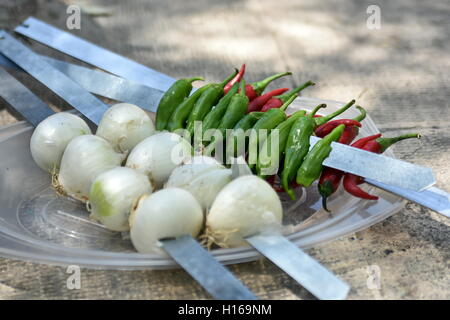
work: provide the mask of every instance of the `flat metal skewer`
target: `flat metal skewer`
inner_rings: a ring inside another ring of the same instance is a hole
[[[163,94],[163,91],[153,88],[98,70],[94,70],[67,62],[40,55],[45,61],[57,69],[76,82],[89,92],[111,99],[123,102],[134,104],[144,109],[152,112],[156,112],[158,104]],[[0,54],[0,64],[6,68],[23,71],[20,67],[4,56]]]
[[[85,62],[124,78],[141,83],[149,87],[165,91],[172,85],[175,80],[168,76],[136,62],[132,60],[107,50],[85,40],[68,33],[63,33],[58,29],[42,21],[32,17],[30,17],[15,29],[15,31],[44,44],[48,44],[49,46]]]

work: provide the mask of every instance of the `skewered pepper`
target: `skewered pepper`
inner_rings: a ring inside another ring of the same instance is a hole
[[[172,114],[167,125],[167,129],[172,132],[180,128],[184,128],[186,120],[193,108],[195,103],[199,98],[206,90],[212,86],[212,84],[206,84],[206,85],[198,89],[192,94],[184,100],[178,106]]]
[[[322,205],[325,210],[329,211],[327,207],[327,198],[336,192],[343,177],[345,172],[329,167],[324,167],[324,168],[319,179],[318,190],[322,197]],[[331,121],[319,127],[315,131],[317,136],[323,137],[339,124],[345,124],[346,126],[343,133],[337,143],[350,144],[359,132],[359,128],[357,125],[353,125],[344,121],[334,120],[336,121]],[[361,114],[351,120],[356,121],[357,124],[365,118],[366,112],[361,106],[355,106],[360,110]],[[375,139],[382,135],[380,135],[372,139]],[[350,119],[341,119],[345,121]]]
[[[268,174],[275,174],[278,168],[277,166],[281,157],[282,153],[284,153],[285,148],[291,128],[295,121],[306,114],[306,111],[300,110],[293,114],[284,121],[277,126],[273,131],[277,130],[278,136],[278,153],[272,154],[271,144],[274,139],[272,138],[273,132],[271,132],[269,136],[263,144],[258,155],[258,160],[256,168],[257,173],[260,177],[264,177]]]
[[[265,112],[271,109],[278,108],[282,106],[285,102],[293,96],[298,94],[299,92],[308,87],[316,84],[311,81],[308,81],[296,88],[282,95],[276,96],[267,101],[261,109],[261,111]]]
[[[329,212],[327,205],[327,198],[337,191],[338,188],[343,176],[345,175],[345,172],[332,168],[328,167],[324,167],[318,185],[318,190],[322,197],[322,205],[325,210]],[[362,138],[351,145],[357,148],[361,148],[369,141],[374,140],[382,136],[380,134],[376,134],[374,135]],[[353,184],[353,182],[348,181],[349,184]],[[345,129],[343,134],[345,134]],[[337,140],[340,141],[341,139]]]
[[[235,83],[231,89],[226,95],[221,98],[216,107],[214,107],[205,117],[202,124],[203,134],[207,129],[217,128],[222,118],[225,113],[230,102],[233,96],[238,92],[239,88],[239,83]]]
[[[238,157],[236,156],[242,155],[245,148],[245,141],[246,131],[254,126],[257,121],[265,114],[261,112],[251,112],[246,115],[237,123],[233,129],[233,131],[228,138],[227,143],[227,156],[233,156]],[[240,142],[244,142],[243,145],[239,143]]]
[[[341,180],[345,173],[340,170],[328,167],[324,167],[318,182],[318,188],[319,192],[322,197],[322,206],[326,211],[330,212],[327,206],[327,198],[333,194],[338,188]]]
[[[410,134],[406,134],[395,137],[389,138],[381,138],[381,137],[375,140],[368,141],[362,148],[364,150],[369,151],[380,154],[386,151],[389,147],[398,142],[404,140],[414,138],[421,138],[420,134],[414,133]]]
[[[345,124],[346,128],[343,134],[338,142],[345,144],[350,144],[353,140],[358,134],[361,126],[360,122],[365,119],[366,115],[365,109],[360,106],[355,107],[360,111],[360,115],[352,119],[339,119],[330,121],[316,128],[315,132],[316,136],[320,137],[324,137],[334,129],[337,125],[341,124]]]
[[[261,130],[267,130],[269,131],[275,128],[281,123],[286,120],[286,116],[285,111],[290,104],[294,101],[297,95],[292,95],[281,107],[276,109],[272,109],[264,113],[264,114],[255,124],[250,134],[248,152],[249,150],[249,154],[248,163],[250,168],[253,168],[257,164],[259,146],[260,146],[266,141],[267,135],[261,135]]]
[[[319,192],[322,197],[322,202],[323,208],[327,211],[329,211],[327,207],[327,198],[333,194],[338,188],[341,180],[345,173],[339,170],[329,167],[325,167],[322,172],[318,185]],[[368,142],[376,139],[381,137],[380,133],[362,138],[353,143],[351,146],[357,148],[361,148]],[[345,129],[343,134],[345,134]],[[341,139],[337,140],[340,141]]]
[[[235,72],[229,76],[223,81],[217,84],[214,84],[204,92],[199,98],[194,105],[193,109],[188,119],[186,129],[192,134],[194,127],[194,123],[197,121],[202,121],[206,115],[219,100],[223,96],[224,92],[223,88],[235,75],[237,71],[235,69]]]
[[[270,175],[265,178],[266,180],[272,187],[276,192],[283,192],[284,190],[280,184],[276,182],[276,179],[277,175]]]
[[[295,178],[296,174],[308,152],[310,147],[310,137],[314,132],[315,122],[313,117],[319,109],[327,107],[324,103],[314,108],[313,111],[306,116],[300,118],[292,125],[285,148],[285,156],[284,167],[281,176],[282,185],[289,196],[293,199],[295,199],[295,195],[290,186],[291,181]]]
[[[345,125],[339,125],[329,134],[321,140],[316,143],[312,149],[306,156],[297,173],[297,183],[305,187],[309,187],[315,180],[319,178],[323,167],[323,162],[329,155],[332,149],[331,143],[338,140],[342,134],[345,128]]]
[[[361,148],[368,142],[379,138],[382,136],[381,133],[377,133],[379,134],[376,134],[369,136],[358,139],[358,140],[351,144],[351,146],[357,148]]]
[[[224,93],[227,94],[236,83],[240,82],[244,75],[245,74],[246,66],[247,65],[243,64],[240,69],[238,73],[225,85],[224,89]]]
[[[249,100],[245,93],[245,80],[241,80],[240,84],[240,88],[239,92],[234,95],[231,100],[228,107],[217,128],[221,132],[221,136],[215,136],[204,152],[207,156],[212,154],[217,144],[225,139],[226,129],[233,129],[237,122],[245,116],[248,106]]]
[[[249,106],[247,112],[249,112],[260,111],[262,108],[272,97],[280,95],[284,93],[290,89],[287,88],[278,88],[257,97],[249,103]]]
[[[166,91],[159,102],[156,114],[156,129],[160,131],[166,129],[167,124],[173,112],[177,107],[190,93],[192,89],[192,82],[199,80],[203,80],[203,78],[197,77],[187,79],[181,79],[172,84],[170,88]]]
[[[397,142],[403,140],[413,138],[420,138],[420,134],[407,134],[396,137],[390,138],[380,138],[368,140],[364,145],[360,145],[363,143],[354,144],[351,146],[355,146],[355,145],[364,150],[376,153],[382,153],[388,148]],[[364,178],[348,173],[346,173],[344,177],[343,184],[345,190],[349,193],[357,197],[370,200],[376,200],[379,198],[377,196],[371,195],[360,188],[358,185],[364,182]]]
[[[319,137],[323,137],[330,133],[334,128],[341,124],[343,124],[347,127],[354,126],[361,127],[361,125],[358,121],[351,119],[337,119],[328,122],[316,128],[315,133],[315,135]]]
[[[245,93],[245,87],[246,85],[245,80],[241,80],[240,84],[240,88],[239,92],[234,95],[230,102],[225,114],[222,118],[220,123],[217,129],[229,129],[233,128],[236,124],[246,113],[246,108],[245,111],[243,106],[248,107],[249,100]]]
[[[260,81],[252,83],[253,84],[247,84],[245,90],[246,90],[246,94],[249,99],[249,101],[251,101],[260,95],[271,82],[284,76],[293,74],[290,72],[282,72],[284,73],[279,73],[266,78]]]

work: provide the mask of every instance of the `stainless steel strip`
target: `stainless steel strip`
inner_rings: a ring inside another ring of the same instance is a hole
[[[4,31],[0,31],[0,52],[54,92],[63,99],[78,110],[90,120],[95,123],[98,124],[104,112],[108,109],[107,105],[88,92],[77,83],[58,70],[51,66],[42,58],[10,35]]]
[[[366,182],[377,187],[400,196],[406,199],[428,208],[437,212],[445,216],[450,218],[450,194],[438,188],[434,187],[429,188],[425,190],[418,192],[390,185],[385,184],[371,179],[365,179],[365,183]]]
[[[420,191],[432,186],[436,181],[431,169],[410,163],[397,159],[355,148],[343,144],[332,142],[332,150],[328,158],[324,161],[324,165],[337,169],[381,182],[387,184],[416,191]],[[313,136],[310,140],[312,146],[321,139]]]
[[[250,290],[246,287],[238,280],[223,266],[208,253],[199,243],[189,236],[185,236],[171,240],[162,240],[163,249],[168,252],[171,256],[177,262],[198,282],[216,299],[225,300],[255,300],[257,299]]]
[[[164,92],[160,90],[145,86],[141,84],[124,79],[101,71],[93,70],[58,60],[48,57],[43,57],[45,61],[59,70],[78,83],[84,88],[90,92],[118,101],[131,103],[155,113],[159,102]]]
[[[70,63],[42,55],[40,55],[45,61],[60,71],[79,84],[88,91],[95,94],[111,99],[123,102],[131,103],[149,111],[156,112],[159,101],[163,94],[161,90],[151,88],[135,82],[125,79],[116,76],[99,70],[94,70]],[[10,60],[0,54],[0,65],[12,69],[23,70]]]
[[[288,240],[280,235],[256,235],[246,239],[250,244],[294,279],[315,296],[320,299],[330,300],[345,299],[350,289],[348,285],[337,277],[327,269]]]
[[[1,54],[0,55],[0,66],[10,69],[17,70],[22,70],[17,65],[7,58]]]
[[[154,88],[165,91],[172,85],[175,79],[129,59],[68,33],[58,29],[44,22],[33,17],[29,17],[19,26],[15,28],[15,31],[30,38],[94,66],[119,76],[145,85]]]
[[[0,68],[0,95],[13,109],[17,111],[34,126],[36,126],[43,120],[55,112],[21,83],[2,68]]]

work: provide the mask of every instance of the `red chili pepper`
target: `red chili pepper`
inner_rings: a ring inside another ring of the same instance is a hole
[[[342,136],[337,142],[345,144],[350,144],[353,140],[359,133],[359,127],[361,127],[360,122],[365,119],[366,115],[365,109],[359,106],[355,107],[360,111],[360,115],[352,119],[338,119],[330,121],[316,128],[315,133],[318,137],[323,137],[330,133],[335,127],[341,124],[345,124],[346,127]]]
[[[372,200],[379,200],[378,196],[376,196],[372,195],[361,189],[358,185],[359,183],[360,185],[359,178],[361,177],[351,174],[346,173],[344,177],[343,184],[345,190],[352,195],[363,199]]]
[[[290,99],[293,95],[297,94],[302,90],[309,86],[312,86],[316,84],[311,81],[306,82],[300,86],[282,95],[276,96],[275,96],[269,100],[265,103],[261,110],[263,112],[265,112],[270,109],[274,108],[278,108],[282,106],[286,101]]]
[[[409,134],[401,135],[397,137],[389,138],[378,138],[378,139],[367,142],[362,148],[363,150],[370,151],[376,153],[382,153],[391,146],[397,142],[403,140],[413,138],[418,138],[422,137],[419,134],[415,133],[413,134]]]
[[[365,144],[359,147],[364,150],[376,153],[382,153],[388,148],[397,142],[403,140],[411,138],[420,138],[420,134],[407,134],[392,138],[379,138],[367,140]],[[364,198],[362,199],[377,200],[378,197],[369,194],[357,186],[365,181],[363,178],[352,174],[346,173],[344,177],[343,185],[346,191],[351,194],[357,197]],[[357,143],[355,142],[352,146],[353,146]]]
[[[344,176],[345,172],[332,168],[328,167],[324,167],[319,180],[318,186],[319,192],[322,197],[322,205],[325,210],[329,211],[327,207],[327,198],[337,191],[338,188],[343,176]],[[355,142],[352,146],[356,147],[360,146],[361,147],[369,141],[381,137],[381,134],[378,134],[363,138],[362,138]],[[346,144],[350,144],[351,141],[346,140],[346,141],[340,143]],[[355,126],[351,126],[357,129],[359,128]]]
[[[260,95],[271,82],[277,79],[287,75],[291,75],[293,73],[289,72],[282,72],[284,73],[279,73],[266,78],[260,81],[249,84],[246,85],[246,94],[250,101],[251,101]]]
[[[277,176],[278,175],[271,175],[273,176],[268,176],[265,178],[266,180],[272,187],[276,192],[281,193],[285,192],[284,188],[280,185],[282,184],[276,182],[275,180]],[[300,186],[294,179],[291,184],[291,188],[293,188],[293,189],[298,187]]]
[[[272,187],[276,192],[283,192],[284,190],[280,184],[275,182],[276,176],[277,175],[270,175],[272,176],[268,176],[265,178],[266,180]]]
[[[350,144],[358,134],[359,132],[359,127],[354,125],[350,126],[346,126],[343,133],[340,138],[337,142],[344,144]]]
[[[341,180],[345,173],[339,170],[332,168],[328,167],[324,167],[319,180],[318,185],[319,192],[322,197],[322,205],[325,210],[329,212],[327,205],[327,198],[337,191]]]
[[[357,148],[361,148],[368,142],[379,138],[383,135],[380,133],[377,134],[361,138],[350,145],[353,147]]]
[[[336,127],[341,124],[343,124],[347,127],[355,126],[360,127],[361,127],[361,123],[355,120],[351,119],[337,119],[328,122],[316,128],[315,132],[316,136],[320,137],[324,137],[328,134]]]
[[[240,82],[244,75],[245,74],[246,66],[244,63],[241,67],[241,68],[234,78],[233,78],[225,85],[224,90],[224,94],[227,94],[233,86],[235,83]]]
[[[257,97],[250,102],[247,111],[248,113],[256,111],[260,111],[264,104],[274,96],[280,95],[289,90],[288,88],[278,88]]]

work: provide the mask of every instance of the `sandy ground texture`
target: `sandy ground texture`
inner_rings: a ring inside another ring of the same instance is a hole
[[[449,191],[450,173],[449,169],[450,125],[449,91],[450,63],[450,6],[448,1],[376,1],[381,10],[381,29],[371,30],[366,27],[367,10],[372,1],[264,1],[118,1],[95,0],[82,2],[48,0],[3,0],[0,5],[0,27],[10,30],[28,16],[33,15],[61,28],[65,27],[67,4],[78,3],[83,9],[81,28],[73,33],[175,77],[200,74],[210,80],[219,80],[233,67],[247,61],[249,79],[258,79],[279,71],[292,70],[294,75],[277,83],[281,86],[294,86],[309,79],[317,81],[318,85],[308,90],[308,96],[343,101],[355,98],[367,109],[381,131],[390,136],[418,130],[424,136],[422,140],[404,142],[395,148],[396,155],[405,160],[431,167],[436,174],[439,187]],[[449,268],[450,220],[412,203],[408,203],[402,211],[373,227],[307,251],[351,286],[350,299],[450,299],[450,277]],[[81,290],[69,290],[66,286],[67,274],[65,268],[35,264],[0,258],[0,299],[66,298],[73,299],[208,299],[209,295],[183,271],[120,271],[82,270]],[[310,299],[314,297],[267,260],[260,261],[231,266],[231,270],[256,294],[263,299]],[[16,75],[51,105],[66,108],[64,103],[27,77]],[[0,126],[20,120],[1,103],[0,108]],[[380,288],[367,287],[370,270],[380,269]],[[33,42],[32,47],[41,52],[50,53],[43,47]],[[54,57],[63,57],[52,52]]]

